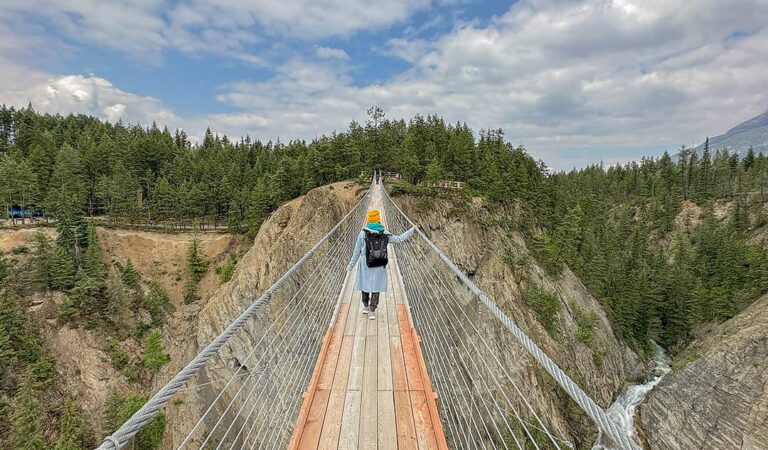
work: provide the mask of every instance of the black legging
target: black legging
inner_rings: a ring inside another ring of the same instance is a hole
[[[369,307],[371,311],[375,311],[378,305],[379,301],[379,292],[375,292],[371,293],[362,291],[362,299],[363,305]],[[370,302],[369,300],[370,297]]]

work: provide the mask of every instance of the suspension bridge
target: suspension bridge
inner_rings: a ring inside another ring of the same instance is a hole
[[[575,448],[562,421],[552,418],[551,408],[527,391],[522,376],[499,348],[512,340],[581,408],[612,448],[624,450],[640,449],[618,418],[610,416],[549,358],[543,351],[418,228],[410,240],[390,246],[389,291],[382,294],[375,322],[362,314],[359,293],[353,292],[355,273],[345,271],[368,208],[380,209],[384,226],[395,235],[416,226],[391,199],[381,184],[373,183],[365,196],[316,244],[252,303],[120,428],[105,439],[98,450],[117,450],[128,443],[181,392],[203,385],[207,389],[206,401],[182,420],[183,435],[172,440],[175,448],[230,450],[235,449],[554,449]],[[509,336],[503,343],[493,333]]]

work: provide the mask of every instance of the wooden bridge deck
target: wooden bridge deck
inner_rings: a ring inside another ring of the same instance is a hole
[[[382,293],[375,320],[370,320],[362,312],[360,293],[353,291],[355,272],[348,274],[341,296],[337,315],[326,336],[289,445],[289,449],[369,449],[406,450],[447,449],[436,406],[436,397],[432,390],[419,345],[419,339],[411,325],[407,307],[407,302],[396,259],[396,245],[391,245],[388,268],[389,292]],[[374,205],[380,200],[374,195]]]

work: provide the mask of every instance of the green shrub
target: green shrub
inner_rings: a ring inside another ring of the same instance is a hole
[[[128,364],[130,359],[128,353],[122,348],[117,340],[110,338],[106,342],[104,349],[108,356],[111,364],[116,370],[123,370]]]
[[[149,334],[145,341],[144,355],[142,360],[145,367],[150,370],[153,374],[159,372],[160,369],[170,361],[170,357],[164,352],[164,348],[162,342],[160,333],[156,331]]]
[[[592,355],[593,361],[595,365],[598,369],[602,368],[603,362],[602,356],[599,352],[595,351],[594,351]]]
[[[197,289],[197,285],[191,280],[185,284],[184,291],[184,303],[189,304],[193,303],[200,299]]]
[[[556,243],[552,238],[545,234],[537,234],[529,237],[527,244],[533,255],[539,264],[550,274],[559,274],[563,268],[563,263],[559,256],[559,251]]]
[[[15,247],[10,252],[14,255],[24,254],[28,254],[30,249],[26,246],[22,245]]]
[[[9,273],[9,270],[8,265],[4,258],[0,257],[0,283],[2,283],[7,277]]]
[[[561,307],[560,301],[555,293],[547,292],[537,288],[529,290],[524,296],[525,300],[533,310],[536,318],[548,333],[551,337],[556,337],[557,333],[556,324],[557,316]]]
[[[142,307],[148,311],[152,319],[152,326],[159,326],[163,324],[167,312],[172,309],[172,306],[167,295],[163,289],[158,283],[154,281],[150,283],[149,290],[145,296],[142,303]]]
[[[597,314],[593,311],[586,313],[573,301],[571,305],[574,312],[575,320],[577,324],[577,332],[576,334],[577,340],[585,344],[590,345],[593,341],[595,336],[594,327],[598,320]]]
[[[105,432],[110,434],[116,430],[147,402],[147,397],[134,393],[122,393],[115,391],[111,391],[107,399],[102,425]],[[134,437],[133,445],[129,444],[125,447],[137,450],[153,450],[158,448],[164,434],[166,424],[165,415],[162,413],[157,416]]]
[[[234,255],[230,254],[225,262],[220,265],[216,267],[216,272],[219,276],[220,280],[222,284],[228,282],[232,277],[237,261]]]
[[[142,338],[146,332],[150,330],[152,326],[151,324],[141,322],[137,324],[135,332],[135,337],[138,338]]]

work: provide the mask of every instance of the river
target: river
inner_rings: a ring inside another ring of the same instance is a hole
[[[656,365],[654,371],[654,377],[643,384],[629,386],[605,412],[610,416],[617,419],[617,422],[623,424],[624,432],[636,441],[634,425],[634,415],[636,407],[641,404],[646,396],[671,370],[670,361],[663,348],[652,341],[654,347],[653,356]],[[600,435],[593,446],[592,450],[612,450],[602,443],[602,437]]]

